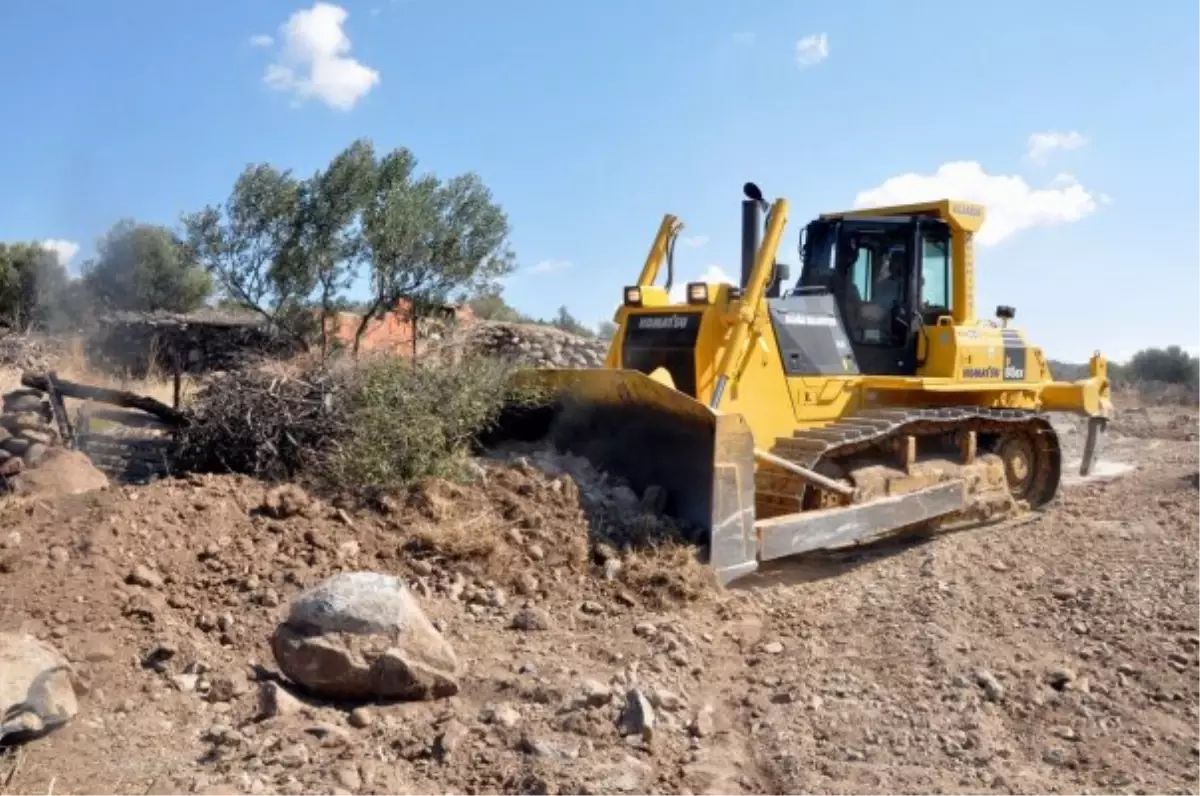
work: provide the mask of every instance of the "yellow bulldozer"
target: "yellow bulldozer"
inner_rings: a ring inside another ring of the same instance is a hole
[[[1043,508],[1058,492],[1064,457],[1047,412],[1072,412],[1088,418],[1080,473],[1091,470],[1112,408],[1106,361],[1098,352],[1090,359],[1089,378],[1073,382],[1054,381],[1043,352],[1011,324],[1016,311],[1000,306],[994,320],[976,317],[973,237],[985,220],[984,206],[951,200],[825,214],[807,224],[800,236],[798,277],[789,289],[789,268],[776,260],[789,212],[786,198],[767,203],[757,185],[746,183],[742,208],[742,260],[739,284],[688,283],[681,301],[672,299],[675,241],[683,225],[672,214],[664,217],[637,282],[624,288],[605,367],[593,369],[543,369],[525,373],[551,398],[538,406],[515,409],[502,422],[509,436],[547,439],[560,449],[587,457],[600,470],[625,479],[634,489],[665,492],[665,511],[704,532],[710,564],[723,585],[756,570],[761,562],[810,551],[859,544],[901,530],[960,521],[980,521]],[[665,261],[666,284],[655,284]]]

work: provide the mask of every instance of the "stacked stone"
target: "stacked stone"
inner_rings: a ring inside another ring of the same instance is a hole
[[[608,351],[608,341],[580,337],[555,328],[523,324],[491,323],[480,323],[472,332],[472,343],[476,350],[492,355],[511,359],[525,365],[536,367],[563,368],[593,368],[602,366]]]
[[[50,448],[61,444],[60,436],[53,423],[53,417],[48,399],[39,391],[28,389],[18,389],[4,395],[0,415],[0,475],[11,476],[37,464]]]
[[[0,366],[8,366],[20,371],[46,372],[54,369],[61,356],[58,346],[54,340],[41,336],[11,334],[0,338]]]

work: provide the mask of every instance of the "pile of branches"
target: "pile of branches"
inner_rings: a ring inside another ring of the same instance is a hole
[[[176,464],[179,470],[194,472],[238,472],[269,480],[290,480],[319,470],[348,431],[344,404],[345,380],[332,370],[318,366],[291,375],[260,369],[233,371],[211,380],[191,401],[192,420],[179,439]]]

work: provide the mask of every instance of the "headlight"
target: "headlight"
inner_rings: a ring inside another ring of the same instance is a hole
[[[687,286],[688,303],[708,303],[707,283],[689,283]]]
[[[624,290],[624,303],[628,306],[641,306],[642,298],[640,287],[635,286],[633,287],[626,287]]]

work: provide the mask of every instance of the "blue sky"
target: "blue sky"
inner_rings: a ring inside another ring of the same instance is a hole
[[[77,268],[106,228],[121,216],[173,225],[181,213],[224,199],[238,172],[251,161],[268,161],[308,175],[357,136],[371,137],[380,149],[404,144],[439,175],[476,170],[508,211],[522,271],[507,282],[509,302],[534,315],[550,316],[561,303],[589,323],[610,317],[623,285],[633,281],[663,212],[678,214],[687,225],[677,259],[682,278],[737,270],[740,186],[747,179],[791,200],[790,251],[802,224],[818,212],[938,192],[987,203],[990,217],[978,255],[979,310],[986,315],[999,303],[1017,306],[1017,321],[1052,357],[1082,359],[1097,347],[1120,359],[1147,345],[1197,344],[1200,133],[1197,3],[1169,0],[1148,13],[1097,0],[918,5],[880,2],[720,3],[709,0],[615,0],[606,3],[350,0],[326,8],[302,2],[194,3],[7,0],[0,4],[0,62],[9,108],[22,110],[0,129],[0,239],[55,239]]]

